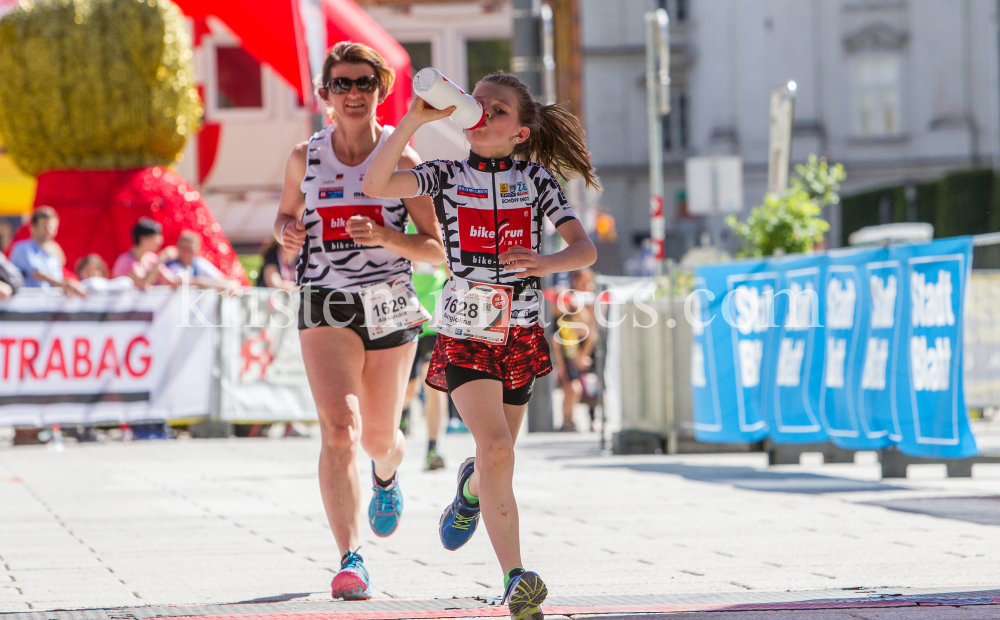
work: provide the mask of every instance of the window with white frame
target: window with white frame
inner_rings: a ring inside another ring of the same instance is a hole
[[[261,64],[240,46],[219,46],[215,48],[218,96],[217,104],[220,109],[259,109],[263,107],[263,82]]]
[[[480,80],[487,75],[501,71],[511,71],[511,39],[467,39],[466,44],[467,76],[468,91],[471,91]]]
[[[263,66],[241,46],[223,36],[214,36],[204,42],[205,59],[208,65],[205,82],[206,96],[206,116],[210,121],[254,121],[272,118],[272,108],[271,79]]]
[[[401,46],[406,50],[410,58],[413,72],[415,74],[422,69],[428,67],[432,67],[432,43],[429,41],[415,41],[411,42],[401,42]]]
[[[853,60],[854,118],[854,134],[860,137],[888,137],[901,134],[900,106],[901,74],[901,56],[898,52],[860,53]]]

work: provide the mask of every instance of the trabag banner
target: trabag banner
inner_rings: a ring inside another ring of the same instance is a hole
[[[22,425],[39,426],[51,424],[121,422],[169,419],[210,413],[218,297],[214,295],[198,298],[185,289],[176,291],[93,294],[84,299],[23,289],[15,297],[0,304],[0,425]]]
[[[960,458],[978,454],[968,422],[962,380],[963,309],[973,241],[966,237],[920,244],[698,267],[695,271],[695,291],[688,299],[684,310],[693,327],[691,378],[696,439],[713,443],[757,442],[767,437],[777,443],[815,443],[829,440],[847,450],[873,450],[895,445],[906,454],[917,457]]]

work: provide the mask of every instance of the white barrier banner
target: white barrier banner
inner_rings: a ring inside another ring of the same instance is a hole
[[[54,423],[92,423],[167,419],[206,414],[210,411],[215,342],[214,327],[219,299],[214,295],[200,298],[185,291],[129,292],[110,294],[93,294],[83,299],[69,299],[60,294],[29,290],[23,290],[8,301],[0,302],[0,425],[46,425]],[[182,311],[188,315],[187,327],[181,327]]]
[[[314,421],[318,418],[306,375],[300,345],[297,319],[299,292],[260,288],[247,291],[243,296],[224,300],[222,323],[220,418],[232,422]]]
[[[1000,406],[1000,310],[996,303],[1000,296],[1000,274],[993,272],[973,271],[969,280],[964,336],[964,382],[966,405],[970,407],[991,407]]]

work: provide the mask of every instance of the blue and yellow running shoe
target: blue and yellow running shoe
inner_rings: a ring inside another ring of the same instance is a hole
[[[348,550],[343,556],[340,570],[335,576],[331,584],[333,599],[341,598],[345,600],[366,600],[371,598],[369,575],[363,564],[362,558],[357,552]]]
[[[536,573],[529,571],[525,571],[511,578],[506,587],[501,604],[508,605],[512,620],[543,620],[544,615],[540,608],[547,595],[547,589],[544,583]]]
[[[480,515],[480,507],[478,503],[471,505],[464,499],[463,488],[466,482],[474,474],[475,457],[470,457],[459,467],[458,480],[458,488],[454,502],[449,506],[443,514],[440,521],[439,532],[443,546],[449,550],[456,550],[469,541],[476,530]]]
[[[380,486],[375,479],[374,463],[372,472],[373,482],[373,497],[369,506],[369,522],[374,533],[380,537],[387,537],[394,533],[398,526],[403,510],[403,498],[399,488],[398,471],[394,475],[391,484],[387,487]]]

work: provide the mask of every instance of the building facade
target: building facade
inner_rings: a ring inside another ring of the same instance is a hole
[[[1000,156],[1000,69],[996,0],[667,0],[671,21],[672,112],[664,124],[668,253],[679,257],[710,224],[703,218],[686,216],[683,161],[689,156],[734,155],[742,157],[744,174],[744,215],[762,200],[767,182],[769,96],[772,89],[793,80],[798,84],[793,127],[792,160],[799,163],[814,153],[845,165],[849,177],[842,190],[844,196],[880,187],[921,182],[953,170],[996,165]],[[648,148],[645,103],[644,13],[650,6],[649,0],[580,0],[585,116],[594,163],[598,167],[605,190],[601,205],[616,217],[623,255],[636,254],[638,240],[648,233]],[[829,211],[832,246],[841,242],[839,208]],[[722,234],[719,243],[733,249],[736,241]]]
[[[294,90],[269,67],[252,57],[221,21],[209,17],[201,28],[195,26],[195,66],[205,105],[205,126],[197,139],[189,140],[177,169],[183,176],[196,184],[224,231],[241,253],[254,253],[263,240],[270,239],[281,192],[286,161],[292,148],[312,134],[315,117]],[[512,22],[509,0],[476,0],[399,2],[394,0],[362,0],[358,3],[409,52],[414,71],[430,65],[438,68],[464,88],[495,69],[509,69]],[[466,157],[469,147],[460,128],[446,119],[422,127],[412,142],[424,159]],[[308,36],[317,36],[314,74],[323,64],[326,33],[318,0],[301,0]]]

